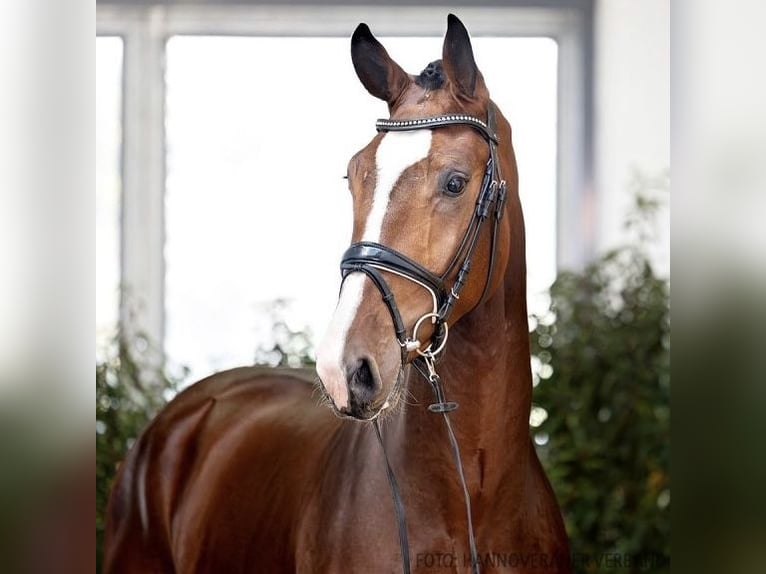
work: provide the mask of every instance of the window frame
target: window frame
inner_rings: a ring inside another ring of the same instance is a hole
[[[471,36],[549,37],[558,43],[557,146],[557,221],[556,268],[581,269],[595,252],[592,216],[592,24],[592,2],[545,1],[516,3],[509,6],[475,5],[470,7],[410,6],[383,7],[364,4],[363,0],[349,5],[322,6],[293,4],[276,6],[208,4],[138,5],[119,2],[97,5],[96,36],[120,36],[123,41],[121,252],[121,289],[119,318],[128,335],[143,334],[162,350],[165,331],[165,136],[165,43],[175,35],[220,36],[280,36],[347,37],[360,21],[366,21],[378,36],[443,36],[445,12],[456,11],[470,26]]]

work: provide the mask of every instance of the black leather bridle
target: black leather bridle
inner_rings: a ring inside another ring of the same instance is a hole
[[[404,363],[411,352],[416,351],[422,357],[430,353],[435,356],[443,350],[448,332],[448,319],[459,297],[471,268],[472,260],[483,224],[492,215],[493,220],[489,264],[484,287],[479,303],[486,297],[493,271],[498,224],[503,215],[504,204],[506,197],[506,185],[500,174],[496,150],[498,142],[494,129],[495,119],[495,106],[490,103],[487,123],[473,116],[462,114],[450,114],[427,118],[398,120],[382,119],[376,120],[377,131],[409,131],[438,128],[457,125],[467,125],[477,130],[487,141],[490,153],[484,173],[480,192],[476,201],[472,217],[457,250],[445,271],[438,275],[403,254],[383,244],[365,241],[352,244],[343,255],[341,262],[341,271],[344,280],[350,273],[359,272],[366,274],[379,290],[391,316]],[[412,337],[408,338],[404,324],[393,293],[384,277],[385,272],[402,277],[428,290],[433,300],[433,310],[416,323]],[[432,319],[433,331],[429,345],[423,348],[416,336],[419,325],[424,319]],[[447,282],[458,269],[453,283],[448,289]]]
[[[435,365],[436,357],[444,351],[448,335],[448,321],[468,277],[481,230],[489,217],[493,219],[488,269],[483,290],[477,305],[486,297],[493,276],[498,227],[503,214],[506,197],[506,183],[502,178],[497,157],[496,112],[494,104],[490,103],[486,123],[478,118],[464,114],[451,114],[415,119],[380,119],[375,123],[378,131],[410,131],[460,125],[469,126],[479,132],[487,142],[490,152],[472,217],[456,252],[443,274],[436,274],[403,254],[383,244],[372,242],[360,242],[352,244],[341,258],[341,269],[343,280],[354,272],[364,273],[379,290],[392,318],[396,337],[401,349],[401,359],[403,367],[413,351],[418,355],[411,363],[431,385],[436,401],[428,407],[431,412],[440,413],[444,418],[465,500],[472,567],[473,574],[479,574],[480,568],[473,529],[470,497],[463,470],[459,448],[447,413],[458,407],[457,403],[447,401]],[[415,283],[428,291],[433,299],[433,311],[422,316],[415,324],[411,337],[408,337],[394,294],[384,277],[385,273],[396,275]],[[396,479],[388,459],[377,418],[374,427],[383,451],[388,479],[391,489],[399,536],[403,573],[410,574],[409,546],[404,509]],[[425,347],[417,338],[418,327],[428,318],[433,323],[433,331],[428,343]],[[447,283],[454,276],[454,280],[448,288]]]

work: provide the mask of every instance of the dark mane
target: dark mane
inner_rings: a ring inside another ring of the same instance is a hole
[[[418,76],[415,81],[416,84],[421,87],[428,90],[433,90],[441,88],[444,84],[445,79],[441,60],[437,60],[428,64],[428,65]]]

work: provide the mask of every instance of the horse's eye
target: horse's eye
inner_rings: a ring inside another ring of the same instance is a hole
[[[446,185],[445,190],[447,194],[455,196],[459,195],[463,192],[465,185],[466,181],[463,177],[455,175],[451,177],[448,181]]]

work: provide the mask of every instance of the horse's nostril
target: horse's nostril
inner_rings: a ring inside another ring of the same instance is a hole
[[[349,373],[348,381],[350,393],[356,403],[361,404],[369,403],[373,398],[377,389],[377,384],[368,359],[362,359],[357,362],[356,367],[353,371]]]

